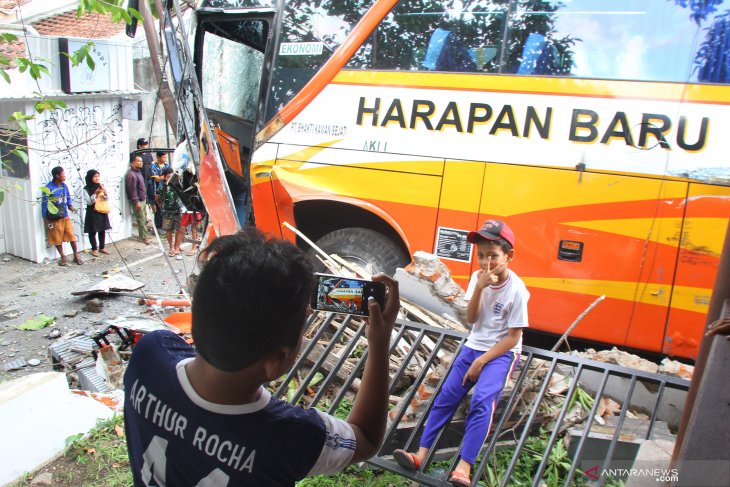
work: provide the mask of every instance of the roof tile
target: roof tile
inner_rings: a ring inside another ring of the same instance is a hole
[[[31,1],[32,0],[0,0],[0,8],[4,9],[11,10],[17,7],[25,4]]]
[[[95,39],[101,39],[113,37],[124,30],[126,26],[125,21],[113,22],[110,14],[101,14],[94,12],[87,12],[80,18],[77,17],[76,10],[75,10],[44,19],[32,24],[35,29],[41,34],[55,36],[68,36]]]
[[[0,68],[5,70],[17,67],[16,63],[12,62],[18,57],[26,57],[26,48],[25,41],[21,38],[9,43],[5,41],[0,42],[0,55],[6,56],[10,62],[8,65],[0,64]]]

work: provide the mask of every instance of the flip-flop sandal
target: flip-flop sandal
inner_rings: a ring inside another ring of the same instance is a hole
[[[470,478],[466,475],[458,471],[454,471],[449,478],[449,481],[453,487],[471,487],[472,485]]]
[[[68,266],[68,262],[64,260],[63,261],[59,261],[58,265],[61,266]]]
[[[412,470],[418,470],[420,467],[420,462],[418,458],[413,454],[404,450],[400,449],[393,450],[393,457],[398,464],[403,467]]]
[[[187,256],[191,256],[195,255],[195,254],[197,251],[197,249],[192,249],[186,253]]]

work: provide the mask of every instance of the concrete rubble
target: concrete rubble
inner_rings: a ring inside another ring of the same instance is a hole
[[[452,280],[450,272],[444,263],[434,254],[419,251],[414,254],[412,262],[404,268],[396,271],[395,278],[399,283],[400,294],[415,304],[431,311],[440,316],[462,324],[466,322],[466,302],[464,298],[464,290]]]
[[[615,364],[634,369],[656,374],[656,373],[674,376],[688,380],[690,381],[695,367],[678,361],[665,358],[658,364],[645,359],[638,356],[618,349],[615,347],[610,350],[605,350],[597,351],[593,349],[588,349],[582,352],[573,352],[577,355],[601,362]]]

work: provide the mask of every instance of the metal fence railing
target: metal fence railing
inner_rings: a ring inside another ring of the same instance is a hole
[[[598,474],[619,465],[631,465],[638,449],[646,439],[671,438],[670,427],[679,423],[689,382],[675,377],[645,372],[565,354],[524,347],[520,364],[503,394],[495,413],[493,426],[473,470],[472,479],[480,479],[482,485],[510,485],[527,482],[532,485],[619,485],[620,479]],[[456,465],[463,434],[465,402],[436,440],[420,470],[412,471],[400,467],[392,458],[393,449],[400,448],[415,452],[425,420],[445,377],[450,362],[466,339],[465,333],[408,321],[398,320],[391,341],[390,413],[384,443],[379,454],[368,461],[371,466],[392,471],[427,486],[449,486],[447,478]],[[364,323],[355,317],[316,312],[310,319],[302,352],[284,380],[276,388],[275,395],[306,407],[313,407],[345,418],[358,387],[367,354]]]

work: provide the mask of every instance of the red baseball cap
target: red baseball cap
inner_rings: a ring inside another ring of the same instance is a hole
[[[490,219],[486,221],[478,231],[472,231],[467,234],[467,240],[469,243],[476,244],[480,239],[495,240],[502,238],[508,242],[514,248],[515,240],[515,235],[511,228],[503,221]]]

